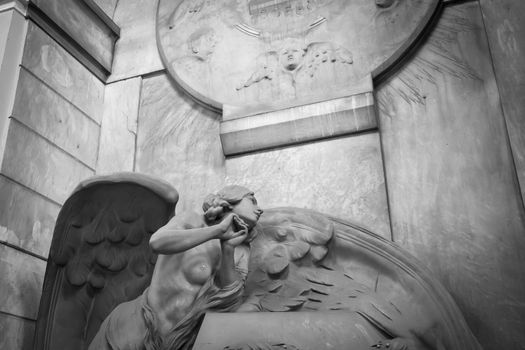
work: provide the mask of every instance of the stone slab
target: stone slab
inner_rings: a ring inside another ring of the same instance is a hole
[[[376,328],[375,328],[363,317],[356,313],[349,312],[320,311],[316,312],[242,312],[234,314],[230,313],[207,313],[200,329],[192,350],[239,349],[249,349],[257,343],[261,349],[329,349],[333,350],[356,349],[370,349],[371,345],[389,339]]]
[[[0,241],[8,243],[22,248],[47,258],[55,224],[60,208],[61,207],[37,194],[0,175],[0,196],[2,200],[0,204]]]
[[[484,349],[520,348],[525,342],[525,276],[522,271],[525,264],[525,216],[517,184],[488,45],[478,2],[467,2],[446,7],[438,24],[425,44],[401,70],[378,90],[375,98],[378,103],[394,240],[413,254],[436,275],[452,295],[463,313],[470,327]]]
[[[107,15],[109,18],[113,18],[114,13],[118,2],[118,0],[93,0]]]
[[[297,146],[227,158],[226,163],[226,183],[246,186],[254,191],[261,208],[292,206],[314,210],[358,223],[362,226],[390,240],[390,234],[387,201],[379,138],[377,132],[320,141]]]
[[[225,155],[233,155],[289,145],[370,130],[377,127],[372,92],[367,92],[361,94],[339,98],[327,101],[306,105],[224,121],[221,124],[221,141]]]
[[[22,65],[60,94],[66,99],[74,104],[95,120],[100,123],[102,115],[102,111],[104,88],[104,84],[100,81],[79,62],[62,48],[52,39],[32,22],[29,22],[28,32],[22,61]]]
[[[23,16],[12,7],[4,12],[0,12],[0,80],[2,83],[0,85],[0,165],[3,157],[8,128],[8,119],[11,114],[14,102],[15,94],[19,71],[19,66],[21,61],[27,28],[27,23]],[[7,5],[13,6],[19,2],[15,2]]]
[[[122,171],[133,171],[134,167],[138,112],[142,79],[140,77],[122,81],[107,85],[105,90],[104,107],[104,112],[102,121],[99,151],[98,159],[96,169],[96,173],[108,173]]]
[[[525,201],[525,97],[525,65],[523,64],[525,56],[525,22],[522,17],[525,12],[525,2],[513,0],[481,0],[480,2],[484,18],[484,23],[486,28],[499,90],[513,153],[522,195]]]
[[[72,0],[65,2],[58,0],[33,0],[31,1],[64,31],[90,55],[108,71],[111,71],[114,44],[118,37],[90,8],[83,0]]]
[[[58,94],[48,87],[26,70],[22,69],[20,75],[13,113],[13,117],[55,144],[91,167],[95,167],[100,129],[99,125]]]
[[[144,78],[142,89],[138,125],[136,171],[147,173],[158,176],[166,180],[176,188],[180,195],[180,199],[177,205],[177,212],[192,210],[202,211],[202,202],[206,195],[221,188],[224,183],[224,158],[221,147],[219,135],[219,126],[220,116],[202,107],[191,100],[181,91],[175,88],[166,74]]]
[[[4,161],[2,165],[2,173],[18,182],[58,203],[63,203],[79,182],[93,175],[94,171],[61,150],[14,120],[10,124]]]
[[[33,349],[33,340],[35,328],[35,321],[28,320],[13,316],[0,313],[0,334],[3,334],[0,338],[0,349],[13,350],[29,350]]]
[[[0,284],[0,312],[8,313],[13,315],[36,320],[42,288],[46,262],[0,243],[0,276],[2,276],[2,281]]]
[[[146,0],[127,0],[118,2],[113,19],[120,28],[120,39],[116,42],[114,59],[111,76],[108,78],[108,82],[112,82],[158,71],[164,70],[164,66],[162,62],[158,51],[156,39],[156,30],[155,26],[156,20],[157,2]]]

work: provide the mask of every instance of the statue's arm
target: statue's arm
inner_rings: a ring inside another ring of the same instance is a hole
[[[222,240],[221,243],[222,254],[221,265],[218,272],[218,280],[217,282],[220,287],[223,288],[237,281],[243,281],[246,276],[237,268],[235,259],[236,255],[236,250],[247,250],[249,255],[249,248],[244,245],[237,245],[231,243],[231,240]]]
[[[155,253],[168,255],[175,254],[186,251],[212,239],[220,239],[227,233],[228,229],[231,225],[232,217],[228,216],[218,224],[210,226],[206,225],[203,220],[198,214],[192,213],[188,214],[181,214],[171,219],[166,225],[162,227],[153,234],[150,239],[150,246]]]

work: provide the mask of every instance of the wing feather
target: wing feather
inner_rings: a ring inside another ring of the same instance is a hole
[[[178,196],[176,191],[166,183],[148,176],[125,173],[107,177],[98,177],[82,183],[63,206],[56,224],[44,284],[44,290],[37,325],[37,343],[45,344],[44,349],[85,349],[97,331],[102,321],[118,304],[138,297],[149,284],[156,258],[149,247],[149,236],[168,221],[173,215]],[[75,314],[75,322],[70,322],[71,316]]]

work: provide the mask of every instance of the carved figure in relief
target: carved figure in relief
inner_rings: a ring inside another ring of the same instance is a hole
[[[189,38],[187,44],[192,56],[202,61],[206,61],[213,54],[217,41],[216,32],[212,29],[207,27],[203,27],[192,33]]]
[[[307,334],[321,334],[342,345],[336,349],[442,350],[480,350],[453,301],[444,289],[414,263],[413,259],[393,244],[353,224],[305,209],[281,208],[265,211],[264,217],[251,191],[241,186],[229,186],[205,199],[202,213],[180,213],[173,217],[178,194],[172,187],[156,179],[141,175],[124,173],[87,179],[64,204],[57,221],[44,282],[44,289],[37,323],[36,344],[43,344],[42,350],[68,349],[113,350],[188,350],[194,345],[205,312],[214,310],[245,312],[237,315],[222,314],[223,319],[249,320],[224,333],[226,339],[219,347],[213,342],[195,344],[195,349],[314,349],[284,327],[282,332],[266,333],[258,337],[241,329],[266,329],[266,324],[279,324],[277,320],[305,320],[305,314],[313,313],[314,323],[297,322]],[[346,321],[336,328],[330,318],[335,313]]]
[[[223,311],[232,310],[241,303],[244,281],[248,272],[249,243],[254,237],[252,231],[262,213],[252,192],[241,186],[228,186],[214,195],[209,195],[203,203],[204,214],[184,213],[177,215],[151,237],[150,245],[154,252],[159,254],[149,288],[137,299],[121,304],[106,318],[90,346],[91,350],[104,349],[120,350],[131,349],[190,349],[196,334],[196,330],[205,312],[211,309]]]
[[[277,79],[283,82],[289,82],[293,90],[307,88],[310,83],[322,80],[334,80],[339,70],[344,70],[346,65],[351,65],[353,61],[352,55],[349,50],[330,42],[314,42],[307,45],[302,44],[299,40],[291,39],[287,39],[283,44],[280,49],[266,52],[260,55],[256,59],[255,70],[247,80],[240,84],[236,89],[239,90],[249,87],[264,80],[272,80]],[[329,73],[324,72],[319,75],[320,69],[328,65],[332,68]],[[332,67],[336,63],[342,64],[343,67]]]

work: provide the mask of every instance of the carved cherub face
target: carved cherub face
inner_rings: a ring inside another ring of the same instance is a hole
[[[297,44],[290,44],[292,45],[287,45],[281,49],[279,59],[282,65],[285,69],[289,71],[293,71],[299,67],[303,60],[305,54],[305,50],[301,45]]]
[[[193,54],[203,60],[207,60],[213,53],[217,42],[217,37],[214,30],[210,28],[201,28],[192,34],[189,39],[188,44],[190,49]]]
[[[254,194],[248,194],[242,198],[242,200],[234,205],[233,206],[232,212],[236,214],[248,225],[249,229],[252,229],[257,223],[259,219],[263,212],[263,210],[258,206],[257,201],[253,195]]]

